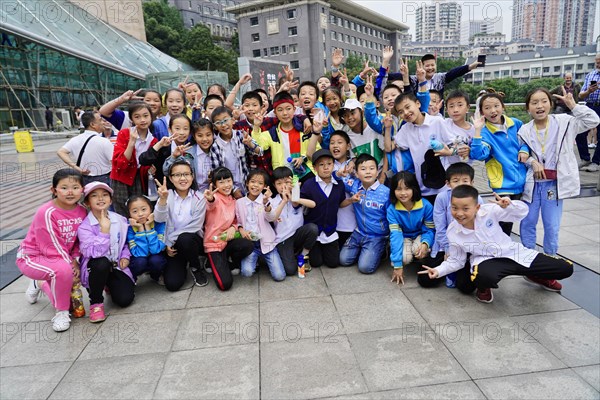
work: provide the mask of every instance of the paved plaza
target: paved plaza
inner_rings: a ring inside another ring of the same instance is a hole
[[[584,197],[565,201],[559,252],[577,263],[573,277],[565,280],[563,294],[551,293],[514,276],[501,281],[492,304],[483,304],[453,288],[422,289],[416,282],[416,269],[407,268],[404,287],[390,283],[389,261],[384,261],[375,275],[361,275],[356,267],[312,269],[303,280],[293,277],[275,283],[264,268],[252,278],[235,277],[232,291],[221,294],[212,280],[207,287],[194,287],[190,277],[183,290],[171,294],[144,275],[137,284],[135,302],[123,310],[106,301],[108,317],[102,324],[91,324],[87,318],[74,319],[69,331],[57,334],[50,325],[54,310],[44,296],[36,305],[26,303],[24,292],[28,282],[23,276],[0,291],[0,399],[196,398],[209,399],[382,399],[386,398],[427,399],[600,399],[600,321],[593,303],[600,297],[600,197]],[[48,198],[48,181],[6,177],[3,171],[1,186],[2,259],[5,264],[22,238],[37,207]],[[0,147],[3,169],[20,158],[49,171],[58,164],[52,154],[66,139],[36,143],[36,153],[16,156],[8,144]],[[581,175],[585,182],[593,182],[597,175]],[[478,187],[483,186],[478,172]]]

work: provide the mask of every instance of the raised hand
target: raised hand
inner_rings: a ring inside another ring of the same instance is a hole
[[[340,84],[344,87],[347,87],[345,86],[349,85],[349,81],[346,68],[343,68],[345,69],[339,71],[340,76],[339,79]]]
[[[383,49],[382,54],[382,58],[384,62],[387,61],[388,65],[394,53],[393,47],[391,46],[385,46]]]
[[[108,210],[102,210],[98,218],[97,219],[99,223],[101,230],[101,232],[106,233],[110,232],[110,226],[111,224],[110,219],[108,214]]]
[[[240,86],[245,84],[251,81],[252,80],[252,76],[250,73],[246,73],[240,78],[238,82]]]
[[[367,59],[364,64],[364,66],[363,70],[359,73],[359,77],[364,80],[365,76],[372,71],[372,67],[370,67],[369,62],[369,60]]]
[[[383,122],[384,128],[389,129],[393,126],[393,120],[389,112],[387,112],[384,117]]]
[[[343,51],[339,48],[335,48],[332,54],[332,66],[336,68],[340,68],[339,67],[342,63],[344,59]]]
[[[263,196],[263,205],[265,205],[265,207],[270,200],[272,196],[272,192],[268,186]]]
[[[138,133],[136,128],[134,127],[130,129],[129,140],[130,143],[135,143],[136,141],[139,137],[139,133]]]
[[[275,85],[273,84],[269,84],[268,89],[269,98],[272,99],[273,99],[277,91]]]
[[[557,94],[552,95],[558,99],[564,102],[567,107],[572,110],[577,104],[577,103],[573,97],[572,93],[567,93],[563,85],[561,87],[563,95],[561,96]]]
[[[168,196],[167,180],[166,175],[164,178],[163,176],[163,181],[162,185],[157,179],[155,179],[155,183],[157,187],[157,191],[158,195],[161,200],[166,200]]]
[[[364,89],[368,99],[370,99],[374,97],[374,93],[373,78],[371,74],[368,74],[366,79],[365,81],[365,85]]]
[[[286,78],[286,81],[290,81],[289,82],[293,81],[294,76],[294,72],[290,67],[289,65],[286,65],[282,67]]]
[[[438,271],[434,268],[429,267],[424,265],[422,265],[422,268],[426,269],[423,271],[418,271],[418,274],[426,274],[428,275],[430,279],[436,279],[440,276],[439,275]]]
[[[503,197],[501,197],[496,193],[494,193],[495,199],[497,200],[491,200],[488,202],[493,203],[494,203],[500,206],[500,207],[504,209],[511,205],[512,203],[511,199],[507,196]]]
[[[475,130],[477,131],[481,131],[481,130],[485,125],[485,117],[481,115],[477,115],[480,113],[475,113],[477,114],[473,117],[471,119],[472,122]]]
[[[362,191],[360,191],[358,192],[352,196],[351,196],[350,200],[354,203],[360,202],[365,196],[365,193]]]
[[[170,146],[171,143],[173,139],[173,136],[171,135],[169,136],[165,136],[160,139],[153,147],[154,149],[158,151],[160,149],[164,147]]]
[[[188,78],[189,80],[189,75],[186,75],[186,76],[183,82],[178,83],[177,87],[182,90],[185,90],[185,88],[187,84]]]
[[[261,126],[263,122],[264,118],[264,116],[263,115],[259,113],[254,115],[253,125],[254,129],[256,129],[261,130]]]
[[[249,133],[245,131],[243,132],[243,136],[242,143],[246,146],[251,147],[252,145],[252,137],[248,134]]]
[[[209,189],[206,189],[204,192],[204,196],[207,201],[212,202],[213,202],[215,198],[214,196],[218,189],[214,188],[213,189],[213,185],[211,182]]]
[[[409,74],[409,70],[407,61],[409,60],[407,59],[405,60],[401,59],[399,69],[403,76],[408,76]]]
[[[183,145],[177,146],[176,147],[173,151],[172,156],[176,158],[182,156],[184,156],[188,150],[189,151],[192,147],[192,145],[188,143]]]
[[[423,66],[423,62],[419,60],[417,60],[416,65],[416,73],[417,79],[419,83],[422,82],[426,81],[426,74],[425,70]]]
[[[143,100],[143,97],[139,96],[138,95],[142,89],[139,89],[136,91],[129,90],[125,92],[118,98],[118,102],[121,104],[128,101],[137,100]]]

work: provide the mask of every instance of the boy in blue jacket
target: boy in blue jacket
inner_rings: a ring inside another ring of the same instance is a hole
[[[353,265],[358,259],[358,268],[361,273],[370,274],[377,270],[383,254],[389,233],[388,227],[385,221],[387,207],[389,203],[389,189],[378,182],[378,164],[374,157],[366,153],[360,155],[356,160],[355,165],[357,180],[353,177],[345,176],[343,180],[346,190],[351,196],[350,200],[353,205],[356,217],[357,227],[343,246],[340,253],[340,264],[344,266]]]

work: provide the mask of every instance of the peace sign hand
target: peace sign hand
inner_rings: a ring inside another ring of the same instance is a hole
[[[422,265],[422,268],[426,269],[424,271],[420,271],[416,272],[419,274],[427,274],[430,279],[436,279],[439,277],[439,273],[437,270],[437,269]]]
[[[374,93],[373,78],[371,74],[368,74],[365,83],[365,88],[364,86],[365,91],[365,95],[366,93],[368,99],[370,99],[374,97]]]
[[[245,131],[243,132],[243,136],[242,143],[246,146],[251,147],[252,145],[252,137],[248,134],[249,133]]]
[[[427,81],[426,80],[426,74],[425,70],[423,66],[423,62],[419,60],[417,60],[416,65],[416,72],[417,78],[419,83]]]
[[[192,146],[188,143],[188,144],[181,145],[176,147],[173,151],[173,157],[176,158],[182,156],[184,156],[188,150],[190,150]]]
[[[212,202],[213,202],[215,198],[215,193],[219,190],[217,189],[213,189],[213,185],[211,182],[209,189],[205,190],[204,192],[204,196],[207,201]]]
[[[407,60],[408,62],[408,59],[406,60],[401,59],[399,68],[401,73],[402,73],[403,77],[409,75],[409,70]]]
[[[161,200],[166,200],[168,196],[167,179],[166,177],[167,176],[163,177],[163,181],[162,185],[157,179],[155,179],[155,183],[157,187],[157,192]]]
[[[504,209],[511,205],[512,203],[511,199],[507,196],[503,197],[501,197],[496,193],[494,193],[496,200],[490,200],[490,203],[494,203],[498,205],[502,208]]]
[[[567,93],[564,86],[561,86],[562,91],[563,95],[561,96],[557,94],[552,95],[558,99],[564,102],[567,107],[572,110],[577,104],[577,103],[573,97],[572,93]]]

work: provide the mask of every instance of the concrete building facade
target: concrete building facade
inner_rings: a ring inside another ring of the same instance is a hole
[[[397,49],[391,62],[393,67],[398,65],[398,58],[402,48],[401,35],[409,30],[407,26],[352,2],[344,0],[323,1],[319,0],[298,0],[278,1],[264,0],[243,3],[225,10],[237,16],[240,44],[240,57],[269,59],[288,62],[295,73],[302,80],[313,80],[329,71],[331,64],[331,54],[334,48],[341,48],[346,56],[353,54],[380,64],[383,47],[390,45]]]
[[[513,0],[512,40],[525,39],[530,39],[537,43],[546,42],[553,48],[585,46],[594,42],[593,31],[597,5],[597,1],[583,0]]]
[[[202,24],[208,27],[211,31],[212,35],[225,42],[230,41],[233,34],[237,32],[237,22],[234,14],[226,11],[226,7],[232,7],[244,2],[243,0],[169,0],[169,3],[179,10],[186,28],[191,28],[198,24]]]
[[[461,34],[461,21],[462,11],[459,3],[439,0],[435,0],[430,4],[425,4],[416,9],[416,30],[415,41],[420,42],[435,41],[459,43]]]
[[[466,82],[480,85],[495,79],[512,77],[521,83],[525,83],[536,78],[557,78],[563,76],[567,72],[571,72],[575,81],[582,82],[586,74],[594,69],[594,57],[600,49],[600,45],[590,45],[572,48],[547,48],[540,51],[501,55],[488,55],[485,66],[472,71],[464,77]],[[466,59],[467,64],[474,61],[475,57]]]

